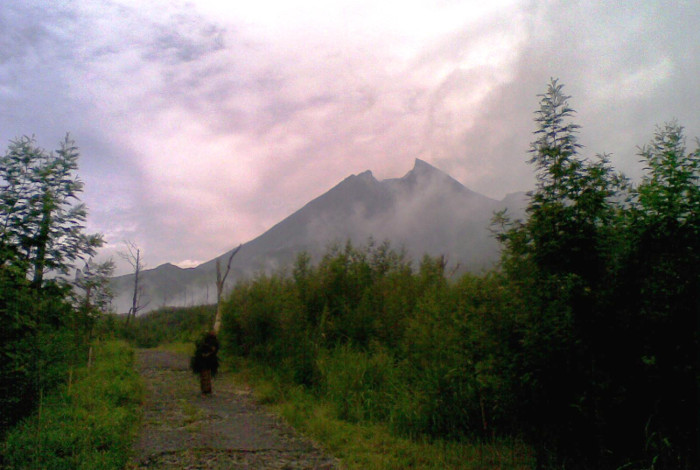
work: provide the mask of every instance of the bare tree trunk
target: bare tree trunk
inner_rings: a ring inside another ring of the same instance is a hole
[[[139,285],[140,263],[140,249],[137,248],[134,263],[133,265],[135,270],[134,273],[134,285],[132,301],[132,307],[130,308],[126,323],[128,325],[132,316],[136,317],[135,316],[138,308],[138,291]]]
[[[144,306],[140,304],[141,298],[141,292],[139,284],[140,273],[144,266],[140,256],[140,250],[134,242],[126,241],[127,248],[128,252],[119,254],[134,268],[134,286],[132,300],[132,305],[127,315],[126,324],[128,326],[132,317],[135,318],[139,310],[141,310]]]
[[[229,256],[225,272],[222,276],[220,259],[216,259],[216,273],[217,277],[216,281],[217,293],[217,309],[213,329],[214,333],[218,334],[221,326],[221,318],[222,314],[221,307],[221,301],[225,280],[229,273],[233,257],[235,256],[240,249],[242,245],[239,245]]]

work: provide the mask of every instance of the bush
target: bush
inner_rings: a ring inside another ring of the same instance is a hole
[[[144,348],[152,348],[164,343],[181,342],[194,342],[205,332],[210,331],[212,327],[216,310],[215,304],[189,307],[164,307],[134,318],[127,327],[124,316],[111,315],[103,319],[99,333],[109,338],[111,331],[117,331],[117,336],[128,341],[137,347]]]
[[[377,421],[386,420],[391,414],[399,387],[399,373],[393,357],[385,350],[380,348],[367,352],[354,350],[350,345],[340,345],[330,351],[322,351],[318,358],[318,365],[320,380],[319,388],[324,397],[334,405],[338,417],[350,421]]]
[[[249,357],[276,370],[290,382],[309,386],[332,403],[339,417],[353,421],[391,421],[395,429],[403,433],[456,437],[467,433],[482,435],[504,401],[491,397],[500,386],[494,370],[503,354],[488,340],[492,325],[484,317],[503,318],[490,310],[500,308],[498,281],[494,278],[481,281],[471,277],[460,286],[454,288],[445,280],[445,259],[425,257],[417,274],[412,272],[408,263],[385,244],[378,247],[371,243],[359,250],[348,244],[342,249],[332,246],[316,267],[312,266],[307,256],[301,255],[291,277],[280,274],[259,277],[236,286],[224,305],[223,344],[231,353]]]
[[[10,267],[0,266],[0,361],[0,437],[20,419],[34,410],[40,394],[49,391],[67,378],[69,370],[86,359],[85,331],[81,327],[79,315],[65,299],[66,290],[55,285],[49,285],[43,290],[33,290],[27,281]]]
[[[3,449],[3,468],[100,469],[121,469],[125,465],[136,429],[143,392],[139,378],[133,367],[134,351],[122,342],[111,342],[97,345],[95,349],[95,364],[90,368],[82,368],[75,371],[75,381],[63,386],[57,391],[46,396],[40,395],[38,411],[8,433]]]

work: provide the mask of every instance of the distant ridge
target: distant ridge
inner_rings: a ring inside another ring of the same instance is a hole
[[[449,175],[420,159],[416,159],[413,168],[401,178],[377,180],[369,170],[347,177],[327,192],[311,201],[256,238],[244,244],[234,259],[228,285],[233,285],[237,279],[289,266],[300,252],[307,251],[316,261],[332,243],[342,243],[349,239],[356,245],[364,245],[370,237],[378,241],[389,240],[394,248],[405,248],[409,256],[418,261],[425,254],[446,256],[453,267],[459,266],[461,270],[479,271],[493,266],[498,256],[498,246],[488,230],[493,212],[506,208],[515,218],[523,216],[525,193],[510,193],[503,201],[497,201],[470,190]],[[169,305],[191,305],[215,302],[215,258],[194,268],[183,269],[169,263],[142,272],[143,298],[149,301],[147,310]],[[123,312],[129,309],[133,274],[112,278],[116,311]],[[231,251],[216,257],[224,259]]]

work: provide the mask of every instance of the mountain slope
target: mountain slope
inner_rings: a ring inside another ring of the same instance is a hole
[[[378,181],[369,171],[348,177],[324,194],[311,201],[258,237],[245,244],[234,259],[228,285],[232,285],[237,279],[290,265],[300,251],[306,251],[314,258],[320,257],[331,243],[343,243],[350,238],[355,245],[362,245],[371,237],[378,241],[389,240],[395,248],[405,248],[409,256],[418,261],[424,254],[446,255],[452,267],[460,266],[462,270],[477,271],[492,266],[498,256],[498,245],[487,230],[493,213],[506,207],[516,217],[522,216],[523,193],[511,194],[502,201],[493,200],[468,189],[445,173],[421,160],[416,160],[414,167],[404,177]],[[165,305],[183,305],[214,302],[215,258],[195,268],[184,269],[168,264],[143,272],[144,299],[150,299],[149,309]],[[128,311],[134,275],[113,278],[117,311]],[[218,257],[225,261],[230,251]]]

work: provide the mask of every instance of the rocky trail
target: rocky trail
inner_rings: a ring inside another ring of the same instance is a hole
[[[338,469],[339,464],[310,441],[300,436],[281,419],[267,412],[255,403],[249,389],[223,377],[214,380],[214,393],[204,398],[199,392],[198,378],[189,371],[187,357],[166,351],[142,350],[138,352],[138,367],[146,385],[146,393],[142,426],[128,469]]]

